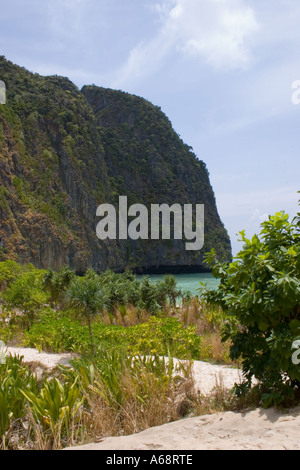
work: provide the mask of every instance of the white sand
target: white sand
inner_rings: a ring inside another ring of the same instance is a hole
[[[210,394],[213,389],[217,384],[222,385],[224,389],[229,390],[233,387],[235,383],[241,383],[242,374],[240,370],[226,366],[217,365],[213,365],[209,363],[199,361],[195,361],[193,367],[193,374],[195,382],[196,389],[200,391],[202,395],[206,395]]]
[[[273,409],[267,410],[258,409],[244,414],[229,412],[183,420],[147,430],[139,434],[124,437],[108,438],[98,444],[93,444],[72,449],[73,450],[135,450],[139,451],[150,450],[165,450],[169,451],[176,450],[283,450],[300,450],[299,432],[300,428],[300,407],[287,413],[279,413]]]
[[[30,362],[38,363],[50,370],[54,369],[58,364],[65,365],[69,365],[69,361],[77,356],[73,354],[51,354],[43,352],[39,353],[39,351],[35,349],[23,348],[15,348],[7,347],[7,354],[11,354],[13,356],[23,356],[25,363],[32,363]]]
[[[193,372],[196,388],[204,395],[209,394],[215,386],[218,381],[219,384],[221,377],[224,388],[229,389],[233,387],[236,382],[240,382],[241,375],[239,370],[225,366],[214,365],[204,362],[198,361],[194,361]],[[51,354],[43,352],[39,353],[39,351],[35,349],[23,348],[15,348],[7,347],[7,353],[9,354],[23,356],[24,362],[29,363],[33,362],[38,363],[51,370],[59,364],[65,365],[69,365],[71,359],[77,356],[74,354]],[[174,360],[175,367],[179,361]]]
[[[124,437],[106,438],[102,443],[73,448],[72,450],[285,450],[300,450],[300,408],[296,408],[287,412],[279,412],[273,409],[267,410],[259,409],[245,413],[237,413],[229,412],[186,419],[147,430],[139,434]],[[228,389],[232,388],[235,382],[240,382],[240,371],[224,366],[218,366],[199,361],[195,361],[193,368],[196,387],[203,394],[209,394],[218,382],[222,381],[224,388]],[[53,369],[58,364],[68,365],[74,354],[54,354],[40,353],[34,349],[8,348],[8,353],[24,356],[24,362],[33,362],[41,364],[49,369]]]

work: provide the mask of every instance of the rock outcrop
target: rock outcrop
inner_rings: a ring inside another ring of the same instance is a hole
[[[0,56],[0,79],[5,82],[7,90],[6,105],[0,105],[0,259],[15,259],[25,263],[31,262],[38,267],[56,269],[67,264],[78,272],[83,272],[90,267],[99,272],[109,268],[116,271],[131,269],[141,272],[158,271],[176,272],[206,270],[203,260],[205,252],[214,247],[220,257],[230,260],[231,256],[230,240],[217,212],[216,203],[206,166],[176,134],[170,122],[160,109],[144,99],[123,92],[86,85],[81,91],[67,78],[54,76],[46,77],[31,73]],[[107,240],[101,242],[96,235],[96,209],[100,204],[109,203],[116,205],[120,195],[127,196],[129,204],[138,202],[149,206],[154,203],[163,204],[205,204],[205,247],[199,251],[186,251],[184,241]]]

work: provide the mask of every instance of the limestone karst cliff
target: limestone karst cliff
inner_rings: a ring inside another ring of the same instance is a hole
[[[173,272],[205,269],[203,262],[204,253],[214,247],[221,258],[231,259],[230,240],[217,212],[216,203],[206,166],[177,135],[168,119],[160,109],[144,99],[123,92],[86,85],[81,91],[67,78],[54,76],[44,77],[30,72],[0,57],[0,79],[5,82],[7,90],[6,105],[0,105],[0,259],[16,259],[22,262],[31,262],[39,267],[56,269],[63,265],[68,265],[80,273],[91,267],[99,272],[109,268],[118,271],[128,268],[142,272],[157,271]],[[99,241],[96,235],[96,210],[99,204],[106,203],[116,204],[120,195],[127,195],[129,203],[158,204],[205,204],[205,247],[200,251],[186,251],[183,241],[162,240],[158,241],[132,240]]]

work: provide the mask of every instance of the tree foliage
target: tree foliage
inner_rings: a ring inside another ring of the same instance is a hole
[[[92,352],[93,356],[95,352],[94,341],[91,325],[93,319],[99,314],[103,312],[106,306],[107,298],[106,294],[97,278],[88,278],[87,277],[74,279],[65,295],[70,304],[78,313],[81,316],[85,319],[88,325],[91,339]]]
[[[254,235],[252,239],[247,239],[244,231],[240,233],[244,246],[232,263],[228,265],[218,262],[214,250],[207,255],[207,262],[213,266],[213,274],[222,280],[216,291],[208,292],[204,295],[208,301],[220,305],[232,318],[225,328],[224,339],[232,338],[231,359],[241,359],[243,364],[244,382],[242,388],[237,388],[239,392],[249,390],[254,377],[266,386],[267,392],[263,397],[267,405],[280,402],[287,391],[291,392],[300,387],[300,367],[292,362],[292,345],[300,334],[300,215],[290,222],[289,217],[285,212],[279,212],[262,223],[260,236]]]
[[[44,276],[44,272],[33,268],[32,270],[24,272],[15,278],[14,282],[11,282],[2,295],[4,310],[9,311],[12,319],[17,315],[27,328],[29,329],[32,325],[38,312],[44,307],[48,300],[48,296],[46,292],[42,290],[42,277]]]
[[[64,266],[57,272],[50,269],[45,274],[43,280],[43,286],[50,294],[52,303],[56,304],[60,303],[64,300],[64,296],[66,291],[70,285],[71,281],[75,278],[75,272],[68,267],[69,266]]]

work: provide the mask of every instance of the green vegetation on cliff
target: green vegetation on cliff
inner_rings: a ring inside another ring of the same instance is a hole
[[[7,104],[0,106],[0,255],[2,259],[15,259],[23,263],[31,262],[37,267],[58,269],[65,264],[81,273],[91,267],[100,273],[108,268],[120,271],[130,268],[140,268],[188,266],[205,267],[203,259],[205,251],[215,248],[220,258],[231,260],[230,240],[217,212],[215,200],[205,164],[197,158],[173,130],[170,122],[160,109],[143,99],[123,92],[88,86],[80,90],[66,78],[54,76],[44,77],[29,72],[0,57],[0,76],[7,86]],[[96,236],[96,209],[100,203],[116,203],[120,195],[127,195],[130,203],[140,202],[148,206],[153,203],[205,204],[205,248],[199,252],[186,252],[183,241],[99,241]]]

